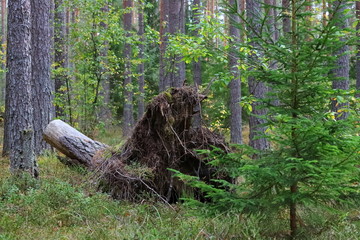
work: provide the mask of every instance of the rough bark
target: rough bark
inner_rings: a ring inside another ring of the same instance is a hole
[[[140,39],[139,50],[139,58],[141,62],[138,67],[138,75],[139,73],[138,82],[139,88],[138,109],[138,117],[136,118],[140,119],[143,116],[145,108],[144,98],[145,94],[144,89],[145,80],[144,57],[144,53],[145,47],[143,43],[145,39],[144,38],[144,16],[142,7],[140,7],[138,15],[138,27],[139,25],[138,34]]]
[[[108,146],[102,143],[93,140],[83,134],[70,126],[66,123],[60,120],[52,120],[44,130],[44,140],[57,149],[62,153],[69,158],[68,162],[75,165],[90,167],[92,159],[98,151],[108,148]]]
[[[108,59],[109,42],[108,41],[104,41],[101,47],[100,53],[102,60],[105,64],[101,64],[101,90],[99,94],[102,98],[102,102],[100,106],[99,115],[98,119],[106,124],[110,122],[112,118],[112,112],[110,107],[111,103],[111,97],[110,76],[107,71],[108,71],[104,65],[107,65]],[[101,8],[102,12],[106,15],[109,11],[109,6],[107,2],[103,8]],[[108,24],[104,21],[100,23],[100,27],[104,30],[108,30]]]
[[[360,3],[358,0],[356,3],[356,18],[358,22],[356,26],[357,33],[358,39],[357,51],[356,56],[356,88],[359,92],[360,90],[360,32],[359,34],[360,28]],[[358,93],[357,95],[358,99],[360,97],[360,93]]]
[[[50,147],[42,138],[43,131],[49,122],[54,118],[55,110],[52,103],[54,86],[50,78],[51,62],[51,56],[50,52],[51,48],[51,27],[50,23],[51,11],[51,1],[47,0],[31,0],[31,43],[32,65],[32,91],[33,95],[32,98],[33,106],[36,111],[34,111],[34,120],[33,118],[35,153],[38,154],[42,153],[45,149],[49,149]]]
[[[197,90],[202,83],[201,61],[201,58],[197,59],[199,60],[193,62],[193,77],[194,85]],[[199,0],[194,0],[193,3],[193,20],[194,24],[198,24],[200,23],[201,5],[201,1]],[[198,113],[194,115],[194,117],[193,124],[195,128],[197,128],[201,126],[201,109],[200,105],[195,107],[197,109],[195,109]],[[197,28],[196,28],[193,33],[195,36],[199,36],[199,32]]]
[[[4,44],[6,43],[6,0],[1,0],[1,31],[2,35],[1,39],[1,43]]]
[[[0,48],[3,52],[6,51],[6,11],[6,0],[1,0],[1,46]],[[0,94],[0,100],[4,105],[5,99],[5,88],[4,86],[6,85],[4,76],[1,79],[1,86],[2,88]],[[1,69],[5,70],[5,60],[6,56],[3,56],[1,60],[2,60],[2,63],[0,65]]]
[[[55,93],[57,97],[61,99],[66,96],[66,91],[62,90],[66,85],[66,81],[67,76],[66,71],[66,52],[67,54],[65,43],[66,32],[66,28],[65,19],[66,19],[65,8],[63,4],[63,0],[55,0],[54,26],[54,60],[55,64],[54,68],[56,72],[54,76],[55,84]],[[60,106],[56,104],[56,117],[61,118],[65,116],[64,109]]]
[[[349,75],[350,68],[350,64],[349,45],[343,44],[344,45],[333,54],[337,57],[334,67],[331,72],[333,79],[332,87],[335,89],[348,90],[350,86]],[[333,8],[335,9],[334,18],[336,22],[335,25],[341,30],[349,27],[348,21],[345,17],[344,11],[348,8],[347,1],[333,1]],[[338,103],[336,100],[332,102],[332,111],[337,113],[337,119],[344,119],[348,117],[348,112],[338,112],[342,109],[347,107],[349,103]],[[342,37],[339,41],[343,42],[346,40]]]
[[[33,112],[31,88],[31,10],[30,0],[9,0],[8,5],[8,31],[7,64],[6,87],[6,103],[5,118],[3,155],[10,155],[10,167],[13,172],[26,171],[32,175],[37,177],[36,163],[34,151],[33,130]]]
[[[291,30],[290,11],[290,0],[282,0],[282,10],[283,28],[283,33],[289,33]]]
[[[183,25],[185,20],[185,4],[184,0],[169,0],[169,34],[174,35],[180,33],[184,33]],[[180,87],[184,85],[185,79],[185,62],[181,60],[183,58],[179,55],[175,55],[170,57],[169,62],[170,66],[168,67],[167,71],[169,71],[170,77],[170,87]]]
[[[161,92],[168,88],[170,85],[169,75],[167,71],[167,63],[165,55],[168,42],[168,39],[167,34],[169,31],[169,26],[168,22],[169,18],[169,0],[160,0],[160,52],[160,56],[159,77],[160,78],[159,85],[159,91]]]
[[[130,62],[132,56],[131,51],[131,47],[130,43],[126,42],[125,44],[123,53],[125,61],[124,82],[124,98],[125,98],[123,114],[123,136],[126,137],[130,135],[133,125],[134,121],[133,114],[133,92],[132,87],[131,64],[131,60]],[[124,29],[127,33],[127,37],[130,37],[130,33],[132,25],[132,18],[133,12],[131,9],[129,12],[125,13],[123,17]],[[133,7],[133,3],[132,0],[124,0],[123,5],[124,9]]]
[[[263,150],[269,148],[270,145],[268,140],[264,137],[266,128],[264,125],[267,122],[262,118],[267,114],[267,110],[261,106],[261,102],[265,97],[268,91],[267,87],[264,82],[262,82],[258,79],[251,75],[248,79],[249,90],[250,94],[254,96],[257,101],[252,104],[252,111],[249,119],[250,135],[250,146],[258,150]],[[255,0],[247,0],[246,2],[247,16],[248,22],[251,26],[248,36],[250,39],[254,39],[260,32],[261,27],[260,23],[260,19],[262,15],[259,1]],[[258,49],[258,53],[250,55],[249,61],[256,65],[259,61],[259,54],[261,54],[261,50],[259,48],[258,43],[252,41],[250,43],[254,49]]]
[[[237,56],[238,52],[238,45],[240,42],[240,30],[236,25],[240,23],[240,19],[238,14],[240,7],[237,1],[233,0],[229,0],[229,5],[238,13],[230,14],[229,18],[230,22],[229,29],[229,33],[232,38],[230,42],[229,63],[229,68],[231,72],[232,79],[229,85],[230,93],[230,114],[231,112],[230,121],[230,139],[231,143],[238,144],[242,144],[242,112],[240,103],[241,99],[241,85],[240,72],[238,66],[239,57]]]

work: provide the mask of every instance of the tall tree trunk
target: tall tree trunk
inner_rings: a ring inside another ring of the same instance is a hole
[[[66,97],[66,93],[63,89],[66,85],[66,80],[67,76],[66,71],[66,53],[67,53],[65,44],[66,38],[65,40],[66,34],[66,25],[65,21],[66,17],[65,11],[65,7],[62,0],[55,0],[54,26],[54,58],[56,74],[54,75],[55,85],[55,93],[59,99]],[[63,107],[56,105],[56,117],[61,118],[65,117],[65,113]]]
[[[237,56],[238,52],[238,45],[240,42],[240,31],[237,25],[241,22],[238,14],[240,9],[240,7],[237,0],[229,0],[229,5],[233,8],[236,13],[230,14],[229,19],[230,20],[229,33],[232,39],[229,44],[230,44],[229,61],[229,68],[231,72],[232,79],[229,85],[230,91],[230,110],[231,114],[230,119],[230,139],[231,143],[238,144],[242,144],[242,117],[240,101],[241,101],[241,83],[240,74],[238,66],[239,57]]]
[[[183,25],[185,20],[184,18],[185,12],[185,4],[184,0],[169,0],[169,32],[171,35],[175,35],[179,33],[184,33]],[[182,56],[176,55],[175,56],[171,56],[169,60],[170,66],[168,70],[170,74],[170,87],[179,87],[183,86],[185,79],[185,62],[181,60]]]
[[[357,34],[358,38],[357,52],[356,55],[356,88],[359,92],[360,90],[360,32],[359,34],[360,28],[360,3],[358,0],[356,3],[356,20],[358,21],[356,27]],[[357,97],[360,97],[360,93],[359,94],[358,92]]]
[[[106,67],[108,60],[109,41],[104,41],[101,48],[100,53],[102,60],[102,62],[105,64],[101,64],[101,77],[102,75],[101,84],[101,90],[99,93],[103,100],[100,106],[99,116],[98,119],[104,123],[108,123],[112,118],[112,112],[110,108],[111,102],[111,100],[110,95],[111,97],[110,77],[107,71]],[[109,10],[109,6],[107,2],[104,7],[101,10],[106,14],[108,14]],[[105,22],[101,22],[100,25],[104,30],[108,30],[108,24]]]
[[[283,28],[283,33],[289,33],[291,30],[290,13],[290,0],[282,0],[282,10]]]
[[[266,28],[268,32],[268,41],[271,42],[277,42],[279,35],[279,33],[277,27],[276,4],[276,0],[264,0],[265,6],[266,25],[267,27]],[[269,87],[268,91],[273,93],[274,97],[273,98],[272,104],[276,106],[280,104],[278,99],[276,96],[277,88],[276,90],[276,85],[271,84]],[[277,69],[277,62],[275,61],[271,61],[269,65],[271,69]]]
[[[138,117],[136,118],[140,119],[143,115],[145,110],[144,98],[145,94],[144,89],[145,79],[144,58],[144,53],[145,47],[143,43],[145,39],[144,38],[144,19],[143,10],[142,6],[140,6],[138,11],[138,27],[139,25],[138,34],[140,39],[139,50],[139,58],[141,62],[138,67],[138,72],[139,76],[138,81],[139,88],[138,109]]]
[[[337,50],[334,54],[337,58],[335,64],[335,68],[331,72],[333,79],[332,85],[333,89],[337,89],[348,90],[350,85],[349,77],[350,63],[349,46],[344,44],[341,48]],[[335,25],[341,30],[349,27],[348,19],[347,21],[345,12],[348,8],[347,1],[333,1],[333,9],[337,12],[334,12],[334,20],[336,21]],[[348,112],[338,112],[342,109],[347,107],[349,103],[338,103],[336,100],[332,102],[332,111],[337,113],[337,119],[344,119],[348,117]],[[346,40],[343,38],[339,39],[343,42]]]
[[[33,105],[36,110],[34,113],[34,134],[35,154],[39,154],[51,147],[43,139],[43,131],[48,124],[54,117],[55,110],[52,103],[54,86],[50,78],[51,62],[51,57],[50,53],[51,47],[51,27],[50,23],[51,9],[51,2],[48,0],[31,0],[31,40],[32,62],[32,79]]]
[[[199,60],[193,62],[193,77],[194,85],[197,90],[202,83],[201,58],[197,59]],[[194,24],[198,24],[200,23],[201,5],[201,0],[193,0],[193,20]],[[199,113],[194,115],[193,120],[193,126],[198,129],[201,125],[201,106],[200,104],[197,106],[195,106],[195,111]],[[199,36],[199,32],[197,27],[193,33],[195,36]]]
[[[8,31],[7,64],[6,87],[6,102],[5,119],[3,155],[10,154],[10,167],[13,172],[23,171],[27,171],[33,176],[37,176],[36,163],[34,151],[34,141],[32,96],[31,81],[31,7],[30,0],[9,0],[8,5],[9,12],[8,15]]]
[[[0,49],[4,52],[6,51],[6,13],[6,0],[1,0],[1,34],[2,32],[1,39],[1,45]],[[0,98],[1,103],[4,103],[5,101],[5,87],[4,87],[6,84],[4,74],[1,78],[1,86],[2,88],[0,94],[1,97]],[[2,60],[2,63],[0,65],[1,69],[5,70],[5,56],[3,56],[1,60]]]
[[[170,86],[169,74],[167,70],[167,65],[166,50],[168,42],[168,38],[167,35],[169,31],[169,23],[168,25],[169,17],[169,0],[160,0],[160,53],[160,57],[159,76],[160,80],[159,85],[159,90],[160,92],[165,90],[166,89]]]
[[[129,136],[131,132],[134,120],[133,117],[133,92],[132,88],[131,65],[131,60],[130,62],[132,56],[130,43],[126,42],[124,47],[124,51],[123,53],[125,61],[124,84],[124,99],[125,97],[123,116],[123,136]],[[127,33],[127,37],[131,37],[130,33],[132,25],[132,16],[133,12],[132,9],[129,12],[125,13],[123,17],[124,29]],[[133,7],[133,0],[124,0],[123,5],[124,9],[131,8]]]
[[[6,0],[1,0],[1,31],[2,35],[1,40],[2,45],[6,43],[6,11],[7,13],[6,8]]]
[[[252,111],[249,119],[250,135],[250,146],[258,150],[263,150],[269,148],[270,145],[268,140],[264,137],[265,133],[266,127],[262,126],[267,122],[262,118],[267,114],[267,110],[261,107],[261,102],[265,97],[268,91],[267,86],[262,82],[257,79],[253,76],[249,76],[248,81],[250,94],[254,96],[257,101],[252,104]],[[246,6],[248,23],[252,26],[249,31],[248,36],[250,40],[255,38],[260,32],[261,27],[260,23],[261,13],[260,2],[257,0],[246,0]],[[261,53],[259,49],[258,43],[254,42],[250,42],[254,49],[258,50],[258,55],[253,54],[249,57],[249,61],[256,63],[260,60],[259,59]]]

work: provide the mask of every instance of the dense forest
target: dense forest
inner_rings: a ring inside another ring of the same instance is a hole
[[[20,233],[22,228],[41,228],[56,229],[34,234],[34,238],[55,239],[325,239],[357,239],[360,234],[359,184],[360,180],[359,162],[360,144],[359,130],[360,88],[360,1],[337,0],[111,0],[1,0],[0,105],[3,133],[0,184],[0,239],[33,239]],[[134,230],[137,223],[144,227],[144,234]],[[85,224],[91,229],[105,229],[81,232]],[[179,216],[187,214],[193,216],[192,221]],[[31,208],[34,204],[40,206],[38,212]],[[127,233],[121,231],[121,225],[126,225]],[[47,223],[39,223],[38,218],[44,218]]]

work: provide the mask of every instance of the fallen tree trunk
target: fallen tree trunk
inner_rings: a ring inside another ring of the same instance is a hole
[[[228,148],[223,138],[204,127],[196,128],[191,127],[194,108],[206,97],[197,93],[194,89],[187,87],[173,88],[155,97],[147,107],[145,114],[137,123],[130,137],[120,149],[112,149],[104,144],[95,141],[87,137],[60,120],[56,120],[50,123],[45,132],[44,136],[46,141],[70,158],[71,163],[85,166],[96,174],[96,179],[103,190],[111,194],[116,199],[139,200],[143,198],[143,193],[156,195],[161,199],[168,202],[176,202],[185,192],[188,196],[191,192],[198,198],[203,198],[202,193],[188,187],[173,176],[173,172],[168,169],[174,169],[188,175],[197,176],[200,180],[210,183],[210,179],[223,179],[231,181],[230,177],[224,173],[220,173],[216,167],[207,164],[210,160],[203,155],[199,155],[195,150],[202,149],[210,149],[214,146],[228,152]]]
[[[66,123],[60,120],[54,120],[49,123],[44,132],[43,137],[47,142],[69,158],[69,162],[74,165],[81,165],[87,167],[91,167],[91,162],[96,153],[101,150],[108,148],[108,146],[102,143],[93,140],[83,134],[72,127]]]

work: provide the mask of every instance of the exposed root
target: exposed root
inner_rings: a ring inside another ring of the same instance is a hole
[[[223,138],[206,128],[192,128],[191,122],[194,109],[205,97],[189,87],[170,89],[154,98],[147,108],[146,112],[142,118],[136,125],[131,136],[121,149],[94,157],[92,163],[101,180],[101,186],[114,197],[119,199],[140,200],[144,194],[154,194],[163,201],[170,202],[176,202],[184,191],[188,191],[185,186],[173,177],[173,173],[168,169],[175,169],[189,175],[197,176],[208,183],[210,179],[219,178],[223,179],[229,177],[217,175],[216,169],[206,164],[207,160],[198,155],[195,150],[200,149],[209,149],[212,145],[227,151],[228,149]]]

